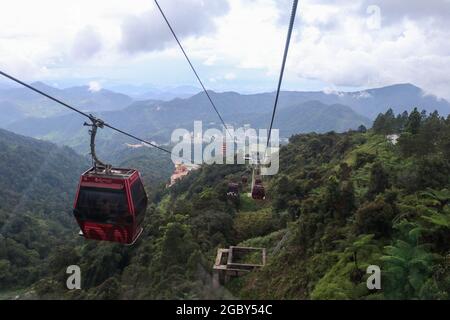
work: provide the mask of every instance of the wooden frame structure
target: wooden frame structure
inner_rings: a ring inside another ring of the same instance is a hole
[[[233,277],[240,277],[254,270],[265,266],[266,262],[266,249],[264,248],[244,247],[230,246],[229,249],[221,248],[218,249],[216,259],[213,268],[215,285],[224,284],[229,281]],[[241,259],[250,254],[260,254],[261,260],[257,263],[241,261]]]

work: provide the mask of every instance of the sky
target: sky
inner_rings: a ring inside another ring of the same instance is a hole
[[[0,69],[28,81],[42,81],[55,86],[88,85],[94,90],[121,85],[168,87],[182,85],[199,86],[152,0],[38,0],[0,0]],[[400,83],[412,83],[424,89],[426,93],[450,99],[450,6],[450,0],[300,0],[283,86],[284,90],[323,90],[327,91],[356,90]],[[292,2],[291,0],[158,0],[208,89],[219,91],[258,92],[275,90],[282,57]]]

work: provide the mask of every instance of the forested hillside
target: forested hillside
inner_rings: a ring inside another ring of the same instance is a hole
[[[48,259],[54,252],[58,245],[65,243],[75,244],[71,239],[76,232],[76,226],[70,214],[76,184],[78,183],[80,173],[88,167],[88,161],[68,148],[61,148],[47,142],[38,141],[34,139],[16,135],[0,129],[0,292],[6,288],[28,285],[38,280],[43,275],[47,274]]]
[[[62,247],[74,248],[84,243],[78,235],[78,227],[72,215],[72,205],[80,174],[88,168],[90,163],[87,157],[82,157],[69,148],[57,146],[51,143],[17,135],[0,129],[0,299],[4,291],[26,287],[51,274]],[[158,156],[148,148],[130,149],[127,153],[120,152],[110,153],[110,160],[118,166],[131,166],[139,169],[146,184],[148,192],[152,195],[154,188],[167,182],[173,166],[168,158]]]
[[[171,188],[155,192],[146,218],[144,234],[132,248],[116,244],[84,241],[76,245],[70,242],[51,250],[53,259],[50,265],[50,274],[23,291],[22,297],[96,299],[153,298],[225,298],[229,297],[259,299],[450,299],[450,144],[450,118],[443,119],[436,113],[429,115],[415,111],[396,116],[390,111],[378,117],[373,130],[357,132],[296,135],[280,151],[280,174],[263,180],[268,189],[268,200],[258,203],[246,196],[247,189],[243,187],[239,201],[230,202],[226,197],[227,184],[250,172],[245,166],[204,166]],[[268,262],[265,267],[244,277],[235,279],[219,289],[212,287],[211,272],[217,248],[236,244],[268,248]],[[78,264],[82,270],[82,290],[68,291],[65,287],[65,268],[70,264]],[[382,272],[382,291],[369,291],[366,287],[367,265],[380,265]],[[397,144],[386,138],[387,133],[401,134]]]

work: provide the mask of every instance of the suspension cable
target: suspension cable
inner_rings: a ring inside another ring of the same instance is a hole
[[[286,42],[281,69],[278,83],[274,106],[269,129],[267,143],[267,149],[270,143],[271,133],[274,121],[276,111],[278,103],[281,87],[282,82],[284,74],[285,67],[288,54],[291,38],[294,25],[296,14],[298,4],[298,0],[294,0],[293,3],[290,21]]]
[[[290,42],[296,14],[298,4],[298,0],[294,0],[292,10],[290,22],[286,42],[277,90],[272,116],[267,141],[267,147],[269,146],[273,124],[278,102],[285,68]],[[229,135],[233,138],[230,133],[227,126],[224,121],[198,74],[186,53],[182,45],[157,0],[154,1],[159,10],[186,59],[214,109]],[[52,100],[65,107],[93,121],[99,120],[88,114],[32,86],[0,70],[0,75],[1,75],[33,91]],[[104,126],[109,128],[112,130],[151,146],[166,153],[171,154],[172,152],[134,135],[103,122]]]
[[[203,83],[200,77],[192,63],[180,41],[175,32],[164,12],[159,4],[157,0],[154,0],[154,1],[166,23],[183,54],[190,66],[197,79],[206,95],[213,108],[218,116],[227,132],[233,140],[233,137],[229,131],[227,126],[218,110],[209,93]]]
[[[159,150],[172,155],[172,152],[153,143],[122,130],[111,125],[107,123],[102,120],[97,118],[90,114],[88,114],[44,92],[22,81],[0,70],[0,75],[1,75],[39,94],[46,97],[71,110],[87,118],[94,123],[101,121],[102,125],[111,129],[112,130],[122,134],[136,140],[151,146]],[[180,158],[187,161],[192,162],[192,158],[191,160]]]
[[[78,113],[90,119],[92,119],[90,115],[75,108],[56,98],[47,94],[40,90],[8,74],[0,70],[0,75],[1,75],[19,84],[48,98],[49,99],[54,101],[72,110],[73,111]]]

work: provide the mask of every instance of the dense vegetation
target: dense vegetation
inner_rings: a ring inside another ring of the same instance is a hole
[[[227,183],[249,173],[247,166],[204,166],[169,189],[161,188],[152,194],[153,203],[149,208],[145,223],[145,233],[133,247],[91,241],[62,243],[49,249],[49,274],[22,292],[22,297],[95,299],[144,298],[208,298],[333,299],[450,299],[450,117],[444,119],[436,113],[428,114],[415,111],[397,116],[391,111],[378,116],[373,129],[338,133],[296,135],[280,150],[280,173],[264,181],[268,189],[268,200],[256,203],[247,196],[248,188],[243,187],[239,201],[229,201],[226,197]],[[212,288],[211,271],[217,248],[236,244],[266,247],[268,252],[268,264],[260,270],[230,282],[219,290]],[[68,291],[65,287],[65,267],[77,263],[82,269],[82,290]],[[380,265],[382,272],[382,290],[369,291],[366,286],[367,265]],[[388,139],[386,134],[400,134],[397,145]],[[39,227],[35,232],[46,232]]]
[[[0,129],[0,284],[0,290],[20,286],[29,285],[37,280],[43,275],[47,275],[48,258],[52,255],[53,247],[69,241],[68,234],[74,234],[76,229],[72,218],[69,213],[76,185],[79,178],[79,172],[86,168],[88,162],[68,148],[59,148],[52,144],[16,135]]]
[[[83,242],[78,236],[77,225],[72,216],[72,204],[80,174],[88,168],[90,162],[67,147],[58,147],[53,144],[17,135],[0,129],[0,296],[6,290],[28,286],[51,273],[60,250],[60,246],[73,247],[79,246]],[[148,152],[148,148],[133,149],[126,153],[110,153],[107,158],[120,166],[126,166],[131,164],[140,170],[150,193],[154,187],[164,184],[172,169],[172,164],[165,158],[157,157],[155,153]]]
[[[259,272],[252,275],[242,283],[241,296],[249,298],[270,298],[357,299],[364,298],[377,299],[384,298],[407,299],[448,299],[450,291],[450,273],[448,261],[450,251],[450,164],[449,160],[450,118],[444,119],[434,113],[428,116],[415,110],[410,114],[405,113],[399,117],[394,117],[392,111],[378,117],[375,122],[373,132],[362,134],[356,133],[296,136],[281,153],[281,172],[271,183],[273,198],[273,211],[286,212],[295,220],[286,230],[289,239],[281,250],[271,257],[269,265]],[[370,293],[365,286],[365,269],[372,264],[381,266],[383,277],[383,291]],[[398,144],[394,145],[385,138],[385,133],[396,133],[401,134]],[[270,235],[252,242],[263,245]]]

